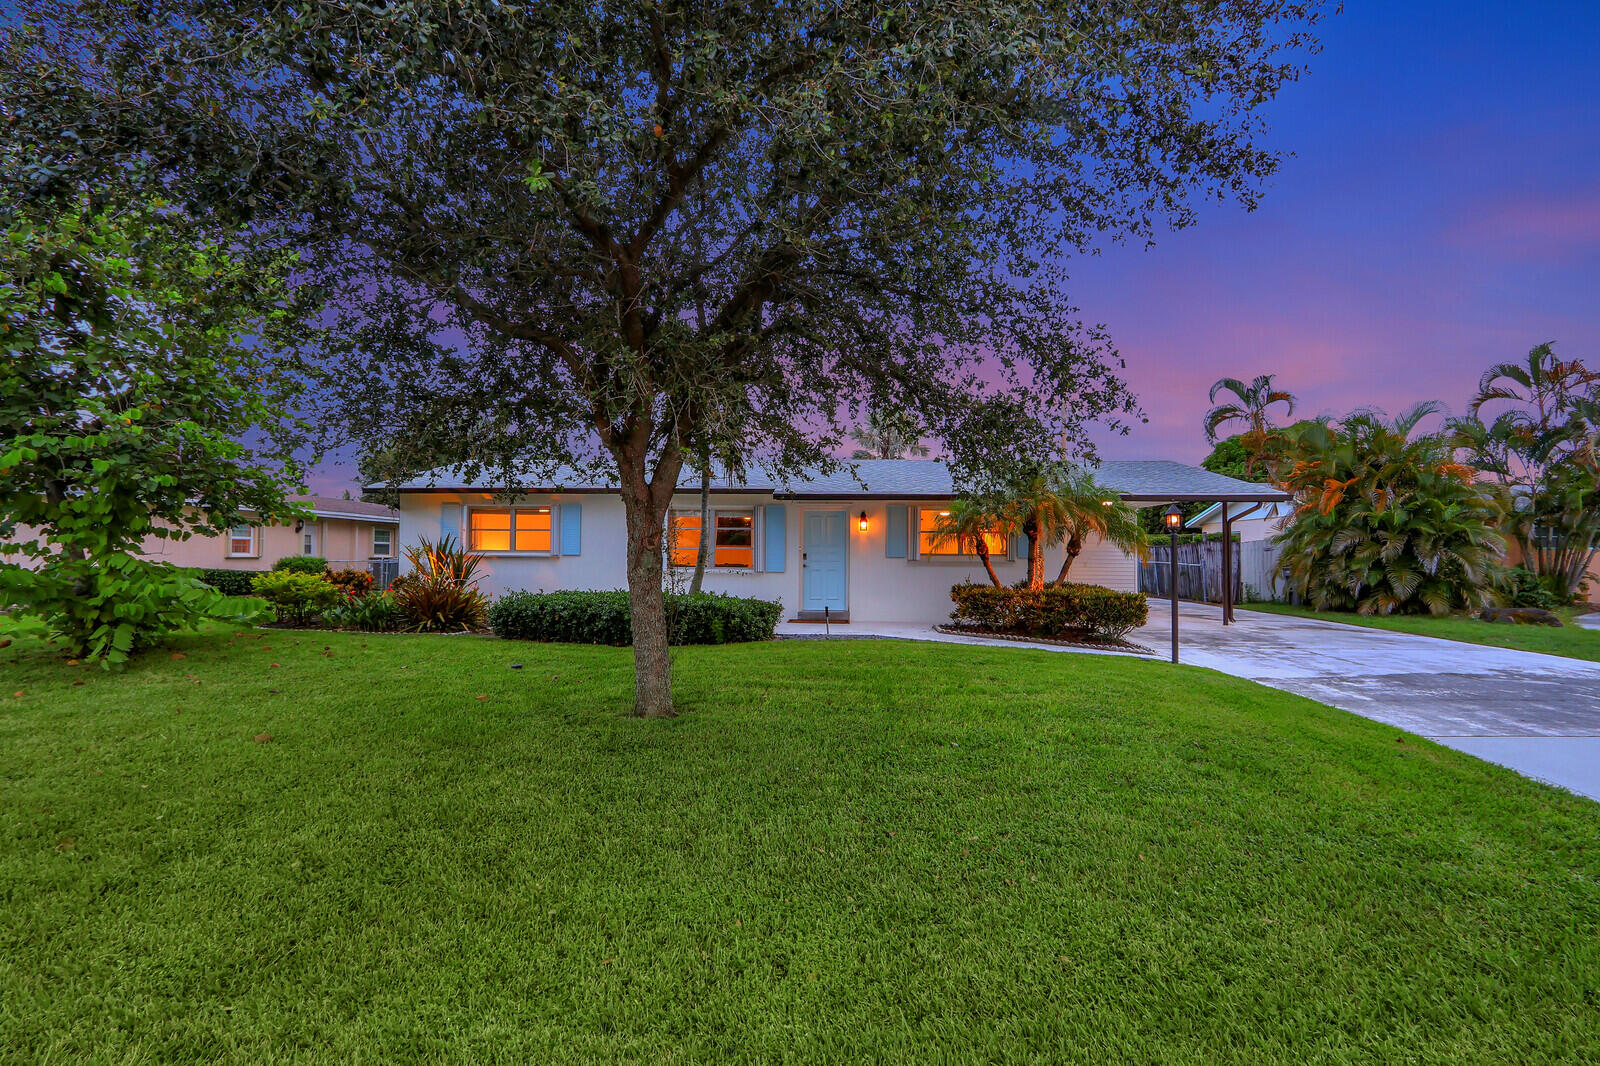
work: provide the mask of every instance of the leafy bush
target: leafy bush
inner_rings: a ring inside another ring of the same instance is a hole
[[[1566,604],[1549,586],[1549,582],[1530,570],[1520,566],[1503,569],[1496,577],[1496,590],[1507,606],[1554,610]]]
[[[334,628],[359,630],[370,632],[390,632],[401,629],[406,624],[406,615],[397,597],[391,592],[383,591],[360,597],[347,598],[344,602],[324,612],[323,623]]]
[[[253,594],[277,606],[285,620],[295,625],[306,625],[313,617],[343,602],[343,594],[324,575],[276,570],[256,575],[253,582]]]
[[[253,580],[259,571],[225,569],[202,569],[196,572],[198,580],[227,596],[252,596]]]
[[[499,637],[514,639],[625,646],[631,643],[631,608],[626,591],[568,591],[545,593],[518,591],[502,596],[489,609],[489,625]],[[772,639],[783,608],[777,602],[707,593],[666,595],[669,641],[674,644],[715,644]]]
[[[483,555],[463,549],[451,535],[445,535],[437,542],[421,541],[419,545],[408,547],[404,553],[412,571],[391,584],[391,590],[405,617],[405,627],[422,632],[463,632],[484,629],[488,605],[488,599],[475,588]]]
[[[952,623],[990,632],[1064,639],[1089,638],[1118,640],[1147,622],[1148,604],[1144,594],[1121,592],[1095,585],[1067,584],[1036,590],[1021,588],[1003,588],[969,583],[955,586],[951,593],[955,606]]]
[[[0,604],[19,604],[18,617],[36,617],[72,657],[100,660],[103,665],[121,664],[138,651],[152,645],[169,633],[189,629],[206,619],[245,623],[262,620],[265,613],[259,601],[237,601],[206,585],[186,570],[121,552],[109,552],[96,561],[59,553],[35,569],[0,564]]]
[[[294,555],[281,558],[273,564],[272,571],[314,575],[322,575],[328,571],[328,565],[326,559],[320,556],[304,555]]]
[[[328,571],[327,579],[350,596],[361,597],[371,591],[375,580],[371,571],[350,568]]]

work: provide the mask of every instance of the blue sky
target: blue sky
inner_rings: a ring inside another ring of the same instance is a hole
[[[1274,372],[1311,414],[1373,404],[1395,412],[1420,399],[1441,399],[1459,411],[1484,368],[1551,339],[1565,355],[1600,361],[1600,69],[1600,3],[1354,2],[1323,25],[1324,51],[1310,59],[1311,72],[1269,106],[1270,145],[1292,153],[1253,214],[1231,205],[1208,209],[1192,229],[1159,237],[1154,249],[1127,247],[1063,264],[1085,318],[1108,324],[1151,422],[1128,437],[1102,442],[1106,456],[1197,461],[1208,451],[1199,428],[1207,387],[1218,377]]]

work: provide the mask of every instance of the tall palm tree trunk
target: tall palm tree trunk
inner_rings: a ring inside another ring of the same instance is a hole
[[[1057,587],[1064,585],[1067,581],[1070,569],[1084,547],[1081,533],[1073,532],[1066,543],[1064,560],[1058,574],[1051,586]]]

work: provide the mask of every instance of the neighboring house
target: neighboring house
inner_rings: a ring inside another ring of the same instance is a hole
[[[187,567],[250,570],[268,570],[276,560],[289,555],[318,555],[327,559],[331,567],[381,570],[396,558],[399,546],[399,515],[391,508],[356,500],[311,496],[294,501],[308,507],[312,516],[280,524],[241,524],[221,536],[196,535],[181,541],[147,536],[144,553],[149,557]]]
[[[855,463],[860,482],[847,471],[779,483],[756,471],[741,480],[718,479],[712,484],[709,528],[701,531],[697,479],[687,475],[674,500],[668,530],[669,585],[687,586],[702,532],[712,538],[712,555],[704,584],[705,590],[781,601],[789,617],[884,621],[935,622],[949,617],[952,585],[988,580],[978,560],[935,533],[955,494],[951,474],[938,460],[863,460]],[[626,587],[624,513],[614,483],[595,483],[574,475],[541,479],[512,500],[499,495],[500,485],[482,481],[466,483],[448,468],[393,486],[399,493],[400,539],[404,545],[450,533],[487,557],[483,590],[493,595],[512,590],[614,589]],[[1229,498],[1240,502],[1284,498],[1281,492],[1173,462],[1105,462],[1096,476],[1131,505],[1148,506]],[[1138,588],[1137,560],[1098,541],[1087,546],[1070,571],[1072,580],[1131,591]],[[1025,578],[1025,543],[996,534],[991,541],[995,570],[1004,583]],[[1062,548],[1046,550],[1047,578],[1053,579],[1062,561]]]
[[[1291,500],[1258,504],[1229,504],[1230,528],[1241,542],[1269,540],[1282,532],[1295,512],[1295,505]],[[1220,535],[1222,531],[1221,502],[1213,504],[1191,518],[1186,524],[1190,528],[1199,528],[1203,533]]]

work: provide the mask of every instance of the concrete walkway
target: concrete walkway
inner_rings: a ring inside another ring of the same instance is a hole
[[[1600,663],[1463,643],[1318,620],[1239,610],[1237,625],[1222,627],[1219,608],[1185,603],[1180,610],[1181,661],[1286,690],[1392,725],[1600,801]],[[874,636],[993,645],[1000,642],[938,634],[928,625],[854,623],[833,628],[836,636]],[[1164,657],[1169,646],[1170,615],[1165,604],[1152,602],[1149,625],[1130,634],[1128,640],[1156,649]],[[821,627],[786,623],[778,628],[781,635],[821,636]],[[1067,650],[1057,646],[1005,642],[1004,646]]]

